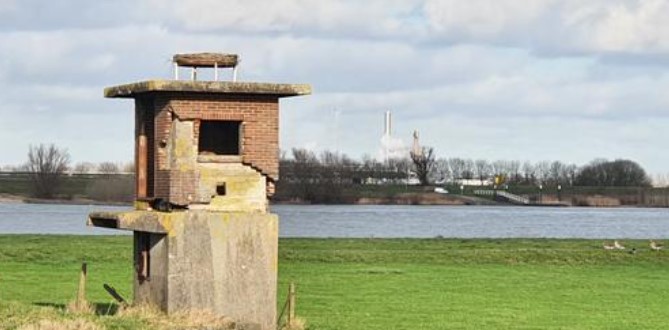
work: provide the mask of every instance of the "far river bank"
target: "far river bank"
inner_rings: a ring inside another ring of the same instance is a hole
[[[274,199],[270,201],[270,205],[411,205],[434,206],[511,206],[516,205],[509,202],[474,196],[455,194],[444,194],[423,192],[421,193],[402,193],[385,197],[370,197],[348,198],[331,202],[314,203],[310,201],[297,198],[285,199]],[[523,206],[563,207],[565,206],[574,207],[623,207],[658,208],[668,207],[663,204],[629,204],[618,198],[598,195],[577,195],[562,200],[548,195],[540,201],[534,200],[531,204]],[[57,205],[85,205],[132,206],[132,202],[95,200],[93,199],[76,197],[69,199],[42,199],[10,194],[0,194],[0,203],[50,204]]]

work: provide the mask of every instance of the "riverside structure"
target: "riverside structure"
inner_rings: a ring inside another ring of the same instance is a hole
[[[136,194],[135,210],[128,212],[97,212],[89,215],[88,225],[134,231],[134,304],[154,304],[169,313],[184,310],[207,310],[259,329],[275,329],[278,258],[278,217],[268,212],[268,198],[273,194],[278,175],[279,98],[311,94],[310,85],[239,82],[236,78],[238,56],[233,54],[201,53],[174,55],[175,80],[150,80],[105,88],[104,96],[110,98],[132,98],[135,102],[135,138]],[[197,81],[197,70],[204,67],[214,69],[214,81]],[[233,68],[233,81],[218,81],[221,68]],[[179,73],[184,67],[191,70],[190,80],[179,80]]]

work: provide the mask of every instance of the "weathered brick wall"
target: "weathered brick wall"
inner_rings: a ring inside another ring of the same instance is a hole
[[[136,101],[137,111],[143,111],[150,116],[147,132],[150,136],[149,145],[149,197],[161,197],[180,204],[186,204],[185,197],[196,190],[197,182],[194,175],[184,177],[169,167],[169,161],[166,149],[161,147],[162,141],[168,141],[173,117],[183,121],[194,120],[194,142],[199,137],[199,120],[233,120],[242,122],[242,162],[252,167],[273,181],[278,180],[278,96],[181,93],[162,93],[160,94],[150,94]]]
[[[273,180],[278,180],[278,97],[274,96],[252,95],[197,94],[162,94],[157,97],[156,105],[164,106],[165,112],[173,111],[180,120],[238,120],[243,122],[243,141],[242,146],[244,163],[253,167]],[[199,125],[196,121],[195,130],[195,139],[199,134]],[[157,117],[157,128],[159,120]]]
[[[166,199],[173,203],[181,205],[186,205],[190,203],[189,196],[195,196],[199,181],[195,171],[166,170],[162,171],[160,170],[156,173],[161,179],[157,188],[160,188],[159,193],[155,196]]]
[[[171,127],[172,117],[167,107],[167,101],[152,96],[154,111],[155,142],[151,145],[156,152],[155,163],[156,170],[155,173],[155,192],[154,197],[156,197],[170,200],[172,202],[176,202],[172,197],[175,191],[181,191],[181,187],[177,187],[171,178],[168,161],[167,150],[162,146],[163,141],[168,141]]]

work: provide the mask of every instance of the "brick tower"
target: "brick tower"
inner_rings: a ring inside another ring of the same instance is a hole
[[[89,225],[134,231],[134,303],[154,304],[169,313],[181,310],[208,310],[263,329],[273,329],[276,316],[276,290],[278,255],[278,216],[268,213],[268,198],[274,191],[274,184],[278,177],[278,158],[279,98],[310,94],[310,87],[306,85],[236,82],[237,55],[210,53],[174,55],[175,80],[152,80],[105,88],[105,98],[133,98],[135,102],[135,138],[136,194],[135,210],[127,212],[97,212],[89,215]],[[214,81],[197,81],[198,68],[214,68]],[[232,68],[232,81],[219,81],[219,69]],[[191,70],[191,80],[178,80],[179,72],[185,68]]]

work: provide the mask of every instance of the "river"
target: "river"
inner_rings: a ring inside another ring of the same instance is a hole
[[[559,238],[586,238],[599,239],[622,238],[647,239],[654,238],[669,238],[669,209],[643,208],[528,207],[494,206],[405,206],[369,205],[274,205],[272,211],[280,216],[280,237],[413,237],[420,238],[443,237],[470,238],[507,238],[511,237],[538,238],[542,237]],[[88,213],[95,210],[127,210],[127,207],[0,203],[0,234],[54,234],[99,235],[123,234],[128,232],[107,229],[86,227],[85,223]]]

